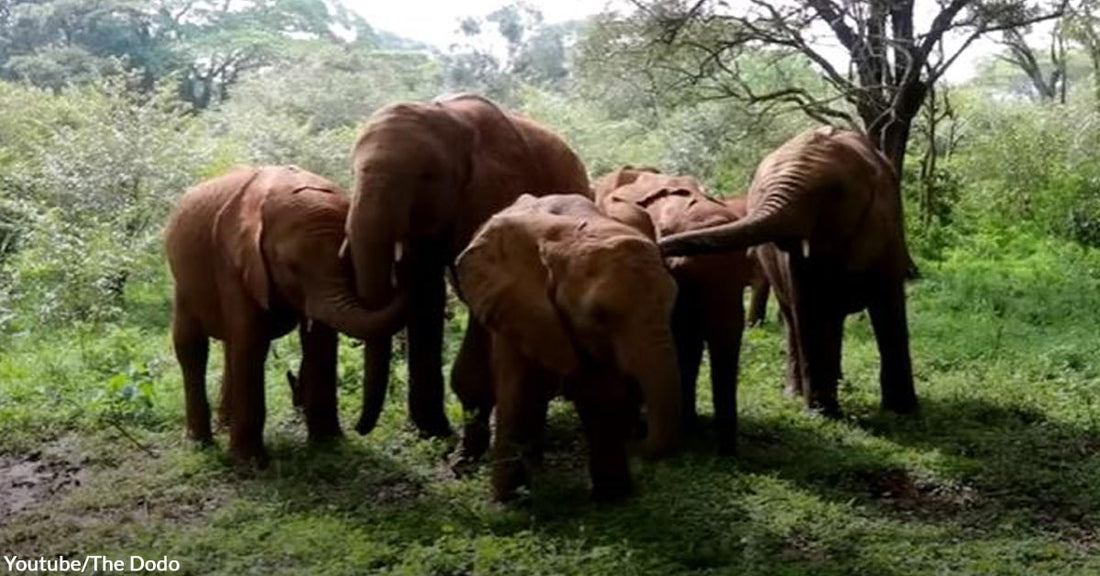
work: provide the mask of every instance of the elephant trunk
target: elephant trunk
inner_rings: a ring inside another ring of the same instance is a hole
[[[387,338],[402,328],[408,306],[408,298],[402,293],[388,302],[382,307],[375,309],[366,308],[349,285],[342,283],[331,288],[311,302],[307,309],[309,317],[325,324],[342,333],[358,339]]]
[[[808,237],[807,210],[795,201],[802,196],[797,186],[777,185],[764,193],[762,201],[744,218],[728,224],[667,236],[658,242],[664,256],[678,256],[731,251],[765,243],[789,239],[799,239]]]
[[[621,347],[618,352],[620,365],[626,367],[626,371],[639,385],[646,410],[647,437],[641,451],[646,457],[654,458],[669,455],[680,446],[682,439],[682,397],[680,375],[677,362],[677,354],[671,335],[666,328],[650,337],[650,341],[641,346],[633,344]]]

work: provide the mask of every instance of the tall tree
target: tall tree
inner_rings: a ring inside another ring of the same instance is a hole
[[[1068,35],[1083,47],[1089,57],[1092,67],[1095,98],[1095,105],[1100,109],[1100,0],[1077,0],[1071,4],[1067,14],[1065,24]]]
[[[452,53],[447,57],[448,63],[447,78],[452,88],[482,91],[496,98],[507,101],[517,84],[524,83],[560,91],[570,74],[569,49],[575,39],[579,24],[575,22],[547,24],[541,12],[526,2],[518,1],[504,6],[482,17],[467,17],[460,23],[459,30],[464,39],[463,43],[452,46]]]
[[[1066,100],[1067,78],[1067,60],[1066,33],[1060,21],[1049,33],[1049,51],[1044,55],[1041,49],[1035,49],[1025,36],[1027,30],[1022,28],[1013,28],[1004,31],[1000,43],[1005,46],[1006,52],[998,57],[1018,68],[1027,76],[1034,94],[1039,101],[1048,102],[1056,101],[1064,104]]]
[[[718,0],[634,0],[635,12],[625,19],[634,25],[622,28],[628,32],[599,47],[602,59],[626,51],[642,50],[650,54],[650,63],[666,78],[720,86],[728,96],[756,103],[793,105],[819,120],[862,126],[901,173],[911,126],[931,88],[977,38],[990,33],[1014,28],[1060,16],[1065,0],[924,0],[745,0],[737,2]],[[825,97],[804,86],[793,85],[761,93],[742,79],[739,63],[742,54],[766,52],[776,59],[797,58],[810,60],[833,92]],[[925,19],[929,23],[918,31],[917,24]]]

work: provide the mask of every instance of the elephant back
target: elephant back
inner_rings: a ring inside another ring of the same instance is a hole
[[[460,249],[467,243],[479,226],[491,216],[509,206],[521,195],[575,194],[591,197],[586,171],[580,159],[561,137],[535,121],[502,110],[495,104],[480,96],[464,94],[439,100],[439,104],[472,128],[475,135],[471,156],[471,174],[465,189],[459,192],[461,198],[460,211],[456,218],[454,245]]]

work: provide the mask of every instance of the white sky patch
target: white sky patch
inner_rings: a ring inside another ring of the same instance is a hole
[[[406,38],[425,43],[446,52],[451,45],[462,41],[458,28],[460,21],[467,16],[485,16],[497,9],[512,3],[514,0],[344,0],[345,4],[363,16],[372,27],[394,33]],[[526,0],[528,4],[541,11],[546,22],[552,23],[585,18],[609,9],[623,9],[624,0]],[[991,38],[983,38],[973,43],[946,73],[945,78],[952,83],[962,82],[973,76],[978,62],[1000,48]],[[822,52],[842,71],[848,68],[846,52],[837,45],[836,39],[827,32],[818,36]],[[916,4],[915,25],[919,33],[926,30],[937,9],[935,2],[917,0]],[[958,46],[958,40],[953,38],[947,41],[948,51]]]
[[[345,0],[345,4],[363,16],[372,27],[384,30],[446,50],[460,38],[457,31],[461,19],[470,16],[485,16],[497,9],[513,3],[509,0]],[[528,4],[541,11],[546,22],[553,23],[583,18],[602,12],[606,4],[605,0],[527,0]]]

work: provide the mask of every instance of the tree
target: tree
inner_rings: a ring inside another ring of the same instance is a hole
[[[576,36],[579,24],[575,22],[545,24],[541,11],[521,1],[504,6],[483,17],[467,17],[460,23],[459,30],[465,42],[451,46],[451,53],[447,58],[447,80],[452,88],[481,91],[495,98],[507,101],[512,99],[516,86],[524,84],[560,91],[570,76],[568,50]]]
[[[1060,21],[1050,33],[1049,59],[1049,63],[1043,62],[1041,54],[1028,43],[1025,37],[1026,29],[1014,28],[1004,31],[1000,43],[1006,47],[1006,53],[998,57],[1010,63],[1019,69],[1027,76],[1035,95],[1039,101],[1048,102],[1057,101],[1064,105],[1066,101],[1067,75],[1066,35]]]
[[[1089,58],[1092,65],[1096,107],[1100,108],[1100,0],[1077,0],[1068,10],[1065,24],[1068,35],[1083,47]]]
[[[22,79],[57,90],[70,83],[77,83],[126,70],[140,72],[142,90],[151,90],[158,79],[174,74],[179,75],[181,96],[197,108],[204,108],[223,98],[243,72],[268,66],[310,42],[344,44],[335,29],[348,30],[359,44],[378,41],[368,25],[337,2],[319,0],[0,0],[0,77]]]
[[[710,84],[726,96],[765,106],[793,106],[820,121],[860,126],[870,135],[900,174],[912,123],[932,87],[976,39],[988,33],[1020,27],[1061,15],[1064,1],[1029,2],[1021,0],[941,0],[921,2],[922,9],[931,11],[930,23],[923,32],[916,29],[917,0],[745,0],[739,3],[716,0],[633,0],[637,10],[627,20],[633,23],[628,32],[602,47],[604,58],[625,51],[643,50],[662,75],[694,85]],[[761,93],[743,79],[739,63],[744,53],[765,53],[777,60],[796,58],[809,60],[832,90],[825,97],[804,86],[792,85]],[[828,51],[833,42],[844,55]]]

